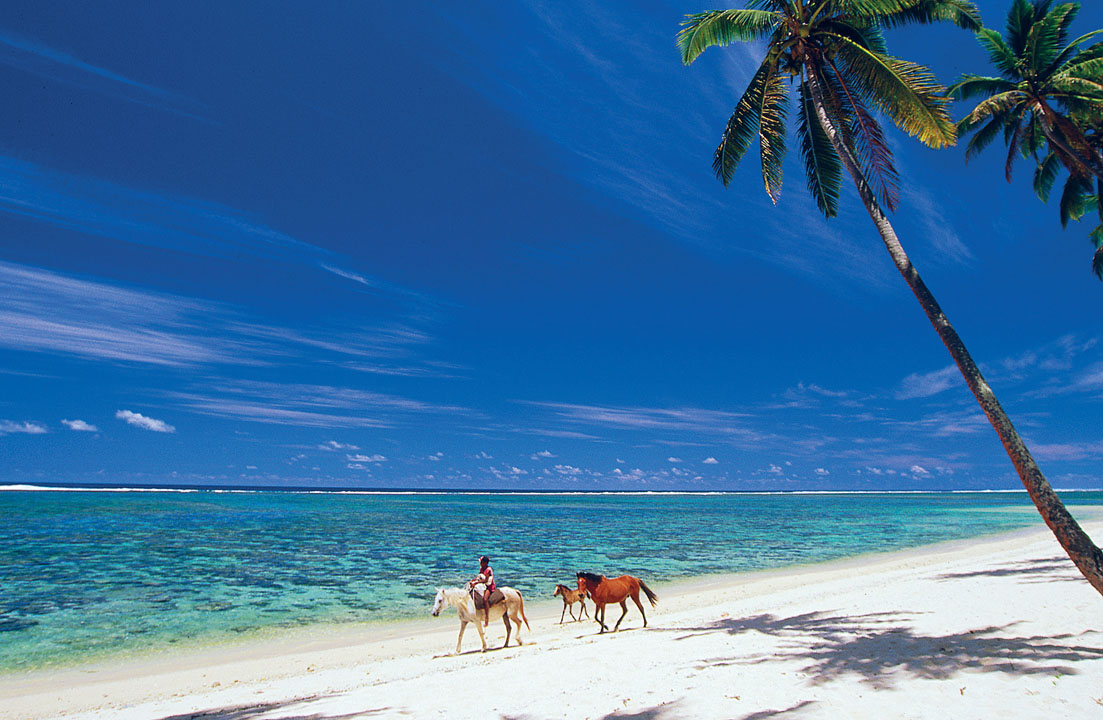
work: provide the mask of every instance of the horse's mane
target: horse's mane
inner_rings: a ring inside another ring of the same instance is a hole
[[[466,602],[469,597],[468,591],[461,587],[457,588],[442,588],[442,592],[447,603],[452,606],[457,606]]]
[[[579,572],[575,575],[578,577],[586,580],[592,583],[598,584],[603,580],[603,576],[594,573],[588,572]]]

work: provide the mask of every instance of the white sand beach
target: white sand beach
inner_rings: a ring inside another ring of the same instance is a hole
[[[619,633],[599,635],[593,622],[558,624],[561,605],[536,598],[526,599],[532,632],[523,634],[524,646],[480,653],[477,634],[469,628],[462,655],[453,656],[458,625],[454,609],[437,619],[379,627],[319,629],[274,642],[160,657],[153,661],[0,679],[0,717],[243,720],[341,720],[355,718],[745,718],[1103,718],[1103,600],[1078,574],[1044,526],[1032,531],[785,571],[716,578],[698,584],[666,585],[645,577],[661,596],[645,630],[633,606]],[[488,638],[495,649],[504,638],[501,624],[492,624]],[[1103,537],[1103,522],[1084,524],[1094,538]]]

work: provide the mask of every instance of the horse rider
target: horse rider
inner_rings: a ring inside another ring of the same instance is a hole
[[[480,569],[471,582],[472,590],[472,597],[478,607],[480,598],[477,594],[479,585],[485,586],[481,596],[484,611],[484,628],[489,625],[489,613],[491,605],[504,598],[499,592],[495,598],[496,586],[492,569],[489,564],[489,557],[484,555],[480,557]]]

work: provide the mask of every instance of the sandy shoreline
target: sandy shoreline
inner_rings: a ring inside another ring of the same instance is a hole
[[[558,625],[561,604],[533,597],[525,604],[533,630],[522,635],[527,645],[480,654],[477,634],[469,627],[462,656],[451,656],[459,626],[453,610],[441,618],[374,626],[315,628],[266,642],[185,652],[127,663],[0,678],[0,718],[186,718],[223,719],[409,717],[547,718],[568,717],[724,718],[953,717],[1103,717],[1103,600],[1079,575],[1044,527],[1035,530],[786,570],[745,574],[659,587],[660,601],[644,630],[634,606],[617,635],[596,636],[592,622]],[[487,637],[492,648],[501,645],[502,625],[492,624]],[[1084,526],[1097,540],[1103,536],[1103,523],[1095,519]]]

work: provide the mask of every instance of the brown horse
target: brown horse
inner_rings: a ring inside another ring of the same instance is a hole
[[[561,615],[560,625],[563,623],[563,616],[569,609],[573,621],[581,621],[583,614],[588,615],[585,602],[587,595],[586,591],[577,589],[572,589],[565,585],[557,584],[553,596],[562,596],[564,606]],[[580,603],[580,613],[577,619],[575,618],[572,607],[575,602]]]
[[[611,579],[604,576],[586,572],[577,572],[578,590],[587,592],[595,605],[594,619],[601,627],[600,634],[609,629],[605,624],[605,606],[609,603],[620,603],[623,612],[613,629],[614,633],[627,613],[626,599],[630,596],[643,615],[644,627],[647,627],[647,621],[643,606],[640,601],[639,594],[642,589],[652,606],[656,605],[658,598],[656,594],[648,588],[643,581],[635,577],[626,575]]]

